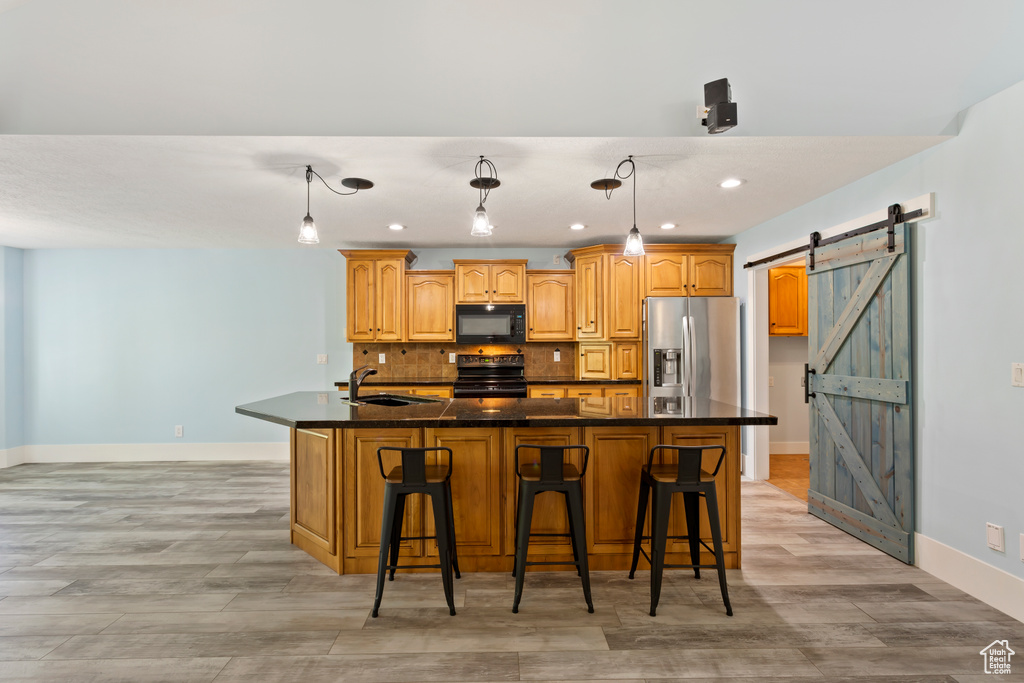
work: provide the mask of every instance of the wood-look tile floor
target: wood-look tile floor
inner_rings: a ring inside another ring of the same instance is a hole
[[[288,543],[288,469],[277,463],[150,463],[146,464],[36,464],[0,470],[0,681],[381,681],[630,680],[915,681],[919,683],[986,680],[979,651],[995,639],[1007,639],[1019,652],[1024,643],[1024,625],[917,569],[903,565],[806,514],[802,504],[768,484],[743,483],[743,569],[728,572],[735,617],[726,617],[713,572],[696,581],[686,570],[668,571],[658,617],[649,617],[648,572],[629,582],[624,572],[593,573],[595,614],[588,614],[574,572],[529,573],[519,615],[511,614],[513,580],[507,574],[466,574],[457,584],[457,617],[448,616],[438,575],[401,575],[387,586],[379,619],[369,618],[374,577],[336,575]],[[1024,680],[1024,659],[1019,673],[1001,680]]]

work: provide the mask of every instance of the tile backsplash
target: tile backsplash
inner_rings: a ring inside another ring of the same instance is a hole
[[[353,343],[353,368],[367,365],[377,370],[376,379],[413,379],[436,378],[447,382],[456,379],[456,365],[449,362],[449,354],[502,354],[523,353],[526,377],[538,377],[564,379],[574,379],[577,348],[576,342],[550,343],[531,342],[518,345],[462,345],[450,343]],[[555,350],[560,351],[560,361],[554,362]],[[385,363],[381,364],[378,359],[381,353],[385,354]]]

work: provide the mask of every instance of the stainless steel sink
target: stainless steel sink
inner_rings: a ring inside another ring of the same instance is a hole
[[[388,406],[405,406],[439,402],[442,399],[422,396],[402,395],[389,394],[381,393],[382,394],[364,395],[358,396],[356,404],[364,404]]]

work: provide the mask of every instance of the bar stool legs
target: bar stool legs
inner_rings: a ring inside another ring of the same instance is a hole
[[[733,616],[727,585],[722,537],[718,509],[715,479],[724,458],[725,448],[720,446],[681,447],[677,446],[657,446],[652,448],[647,466],[641,472],[632,561],[629,578],[634,578],[644,539],[650,538],[651,592],[650,616],[655,616],[661,593],[664,568],[693,568],[695,578],[700,579],[700,568],[713,568],[717,570],[721,592],[727,615]],[[682,493],[687,529],[686,537],[668,535],[673,493]],[[690,565],[666,565],[667,542],[668,538],[688,540]],[[713,549],[700,539],[700,498],[704,496],[713,543]],[[653,465],[654,455],[659,450],[675,451],[679,459],[675,464]],[[704,450],[718,450],[718,462],[713,472],[706,472],[701,467]],[[701,546],[714,553],[715,565],[700,565]],[[643,532],[649,500],[651,509],[651,536],[644,536]]]

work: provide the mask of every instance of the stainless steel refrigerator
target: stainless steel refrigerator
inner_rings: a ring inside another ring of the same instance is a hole
[[[740,352],[738,299],[731,297],[651,297],[644,300],[644,353],[646,366],[645,381],[647,395],[651,397],[691,397],[695,399],[708,399],[740,406]]]

